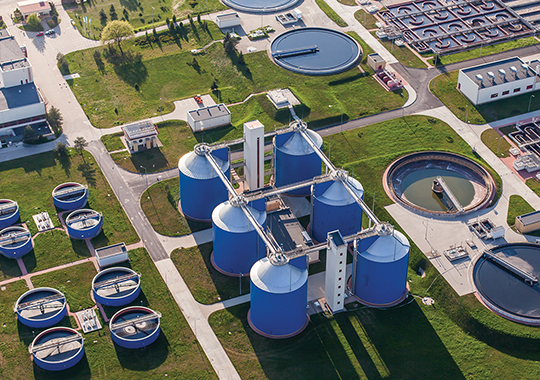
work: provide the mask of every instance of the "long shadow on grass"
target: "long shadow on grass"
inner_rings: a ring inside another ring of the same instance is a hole
[[[30,273],[36,268],[37,264],[37,260],[36,258],[34,249],[31,250],[31,251],[22,257],[23,262],[26,269],[28,273]]]
[[[85,179],[89,186],[95,187],[96,185],[96,170],[91,164],[87,163],[81,163],[77,168],[77,170],[81,172],[82,175]]]
[[[147,371],[158,367],[163,364],[167,358],[169,351],[169,342],[162,330],[159,336],[155,342],[148,346],[137,350],[124,348],[114,344],[114,346],[119,361],[123,368],[126,368],[133,371]]]
[[[145,82],[148,76],[148,71],[142,60],[142,55],[137,53],[129,52],[119,53],[113,46],[109,44],[107,49],[105,50],[104,55],[108,62],[112,64],[118,77],[131,86],[139,85]]]
[[[3,276],[7,278],[10,277],[14,277],[21,276],[22,274],[16,260],[10,259],[7,258],[2,255],[0,255],[0,270],[3,274]]]
[[[90,369],[86,354],[82,358],[74,367],[64,370],[60,372],[60,377],[58,372],[53,372],[44,370],[38,367],[35,363],[33,364],[34,374],[34,378],[37,380],[58,380],[59,378],[64,379],[72,379],[83,380],[92,378]]]
[[[132,154],[131,157],[131,161],[135,168],[138,173],[144,173],[144,169],[141,168],[141,166],[146,167],[148,171],[151,167],[151,171],[156,171],[168,169],[170,166],[168,161],[166,157],[159,148],[155,148]]]
[[[50,152],[42,153],[38,155],[0,163],[0,171],[5,171],[19,168],[23,168],[26,173],[37,172],[40,176],[43,168],[53,167],[57,165],[56,158],[56,154],[52,151]]]
[[[220,140],[226,136],[232,131],[236,129],[233,125],[228,125],[223,127],[217,128],[210,131],[194,133],[194,136],[198,142],[205,142],[212,143]]]

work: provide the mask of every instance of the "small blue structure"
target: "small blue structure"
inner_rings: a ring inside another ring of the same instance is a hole
[[[53,326],[62,320],[67,313],[67,303],[64,294],[53,288],[43,287],[29,290],[19,297],[14,306],[14,311],[17,315],[18,320],[23,324],[32,328],[45,328]]]
[[[123,309],[114,314],[109,323],[112,341],[122,347],[130,349],[136,349],[145,347],[151,344],[159,337],[160,331],[160,322],[161,314],[146,307],[138,306],[131,306]]]
[[[131,269],[123,267],[112,267],[104,270],[98,273],[94,278],[92,282],[92,289],[94,300],[102,305],[114,307],[124,306],[134,301],[140,295],[140,275]]]
[[[89,209],[78,209],[69,214],[66,220],[66,223],[68,234],[71,238],[78,239],[83,239],[96,237],[101,231],[103,223],[102,213]]]
[[[188,218],[200,221],[211,221],[212,212],[215,207],[228,199],[228,192],[225,186],[209,162],[205,154],[211,148],[206,144],[197,144],[193,152],[188,153],[181,157],[178,164],[179,172],[180,198],[180,208],[182,213]],[[230,179],[230,171],[229,148],[221,148],[223,149],[212,150],[212,154],[225,176]]]
[[[87,203],[88,197],[88,187],[84,185],[77,183],[72,182],[68,182],[60,185],[55,188],[52,193],[54,205],[59,209],[64,210],[73,210],[78,209],[82,207]]]
[[[32,354],[34,363],[39,367],[45,370],[52,371],[61,371],[72,367],[79,363],[84,355],[84,339],[81,334],[72,328],[64,327],[54,327],[39,333],[29,347],[29,352]]]
[[[322,162],[320,158],[305,140],[300,131],[297,130],[287,133],[276,135],[273,140],[274,162],[274,183],[277,188],[294,183],[311,179],[321,175]],[[323,143],[322,137],[318,133],[306,129],[306,131],[317,147],[321,148]],[[308,196],[310,193],[310,186],[292,191],[286,194],[297,196]]]
[[[360,231],[362,223],[362,210],[340,180],[331,180],[326,182],[314,184],[312,188],[312,196],[311,200],[312,204],[311,234],[313,239],[318,242],[322,242],[326,241],[328,232],[339,230],[344,237]],[[363,199],[364,190],[362,186],[358,181],[351,177],[345,179],[358,197]]]
[[[11,200],[5,199],[0,199],[0,229],[2,229],[10,226],[19,220],[19,207],[17,202]]]
[[[357,248],[358,252],[355,256],[355,267],[352,287],[357,298],[366,305],[382,307],[389,306],[400,302],[407,296],[407,274],[410,245],[406,237],[399,231],[384,229],[377,236],[362,240]]]
[[[302,270],[288,263],[283,265],[273,265],[267,257],[255,262],[250,272],[251,288],[251,308],[248,314],[248,322],[252,329],[261,335],[272,338],[287,338],[298,334],[305,329],[309,321],[306,311],[307,305],[307,291],[308,269]]]
[[[8,258],[16,259],[20,258],[31,251],[33,248],[33,242],[30,231],[21,226],[11,226],[0,231],[0,253]]]
[[[213,265],[217,270],[226,275],[247,276],[251,268],[256,261],[266,256],[266,246],[247,218],[243,211],[237,203],[237,199],[232,200],[222,203],[215,208],[212,214],[213,228],[213,245],[214,249],[211,260]],[[260,199],[247,207],[261,226],[266,230],[266,222],[265,199]]]

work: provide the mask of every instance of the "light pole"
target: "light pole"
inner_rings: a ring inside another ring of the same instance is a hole
[[[532,95],[531,94],[530,100],[528,105],[528,109],[527,113],[531,112],[530,111],[530,110],[532,99],[536,96]]]
[[[145,167],[141,165],[140,168],[144,169],[145,171],[146,189],[145,187],[146,190],[148,188],[148,184],[147,171],[146,167]]]

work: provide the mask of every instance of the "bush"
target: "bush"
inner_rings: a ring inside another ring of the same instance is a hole
[[[58,53],[56,57],[58,64],[58,66],[60,70],[63,75],[69,74],[69,64],[68,62],[62,53]]]
[[[68,155],[68,150],[66,144],[59,141],[54,149],[54,152],[60,157],[67,157]]]
[[[39,18],[36,14],[32,14],[27,17],[27,24],[34,30],[42,30],[41,21]]]

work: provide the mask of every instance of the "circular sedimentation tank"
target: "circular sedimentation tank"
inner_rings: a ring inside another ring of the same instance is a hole
[[[233,9],[245,12],[258,13],[272,13],[281,11],[292,7],[301,1],[299,0],[221,0],[225,5]]]
[[[104,270],[98,273],[94,278],[92,282],[92,289],[94,300],[102,305],[114,307],[124,306],[134,301],[140,295],[140,275],[131,269],[123,267],[112,267]]]
[[[239,276],[248,275],[253,264],[266,255],[266,246],[238,204],[242,200],[237,198],[220,204],[214,210],[212,214],[213,234],[213,244],[214,250],[211,257],[212,265],[220,272],[227,275]],[[248,206],[247,206],[251,213],[262,227],[266,231],[266,211],[260,211]]]
[[[58,290],[53,288],[43,287],[29,290],[19,297],[14,306],[14,311],[17,315],[18,320],[23,324],[32,328],[45,328],[50,327],[61,321],[67,313],[67,303],[64,294]]]
[[[293,72],[308,75],[333,75],[348,70],[358,64],[362,57],[362,50],[358,43],[351,37],[339,31],[318,27],[304,27],[306,28],[293,29],[282,33],[273,40],[270,47],[270,54],[274,62],[281,67]]]
[[[33,248],[33,242],[30,231],[21,226],[11,226],[0,231],[0,253],[8,258],[16,259],[20,258],[30,252]]]
[[[69,214],[66,220],[66,223],[68,234],[71,238],[78,239],[92,238],[97,236],[101,232],[103,221],[102,214],[96,211],[89,209],[79,209]]]
[[[0,229],[2,229],[10,226],[19,220],[19,207],[16,201],[5,199],[0,199]]]
[[[151,344],[159,337],[160,331],[160,322],[161,314],[146,307],[138,306],[131,306],[123,309],[114,314],[109,323],[112,341],[122,347],[130,349],[136,349],[145,347]]]
[[[304,129],[316,146],[320,149],[323,144],[323,139],[319,134],[304,127],[306,126],[293,123],[296,127],[293,131],[275,136],[273,140],[273,146],[275,161],[275,174],[274,183],[275,187],[280,187],[302,181],[311,179],[321,174],[322,161],[310,145],[306,142],[299,129]],[[310,186],[288,192],[287,195],[300,196],[306,196],[310,195]]]
[[[414,211],[425,215],[436,216],[463,214],[478,210],[488,205],[495,193],[495,184],[490,174],[482,166],[467,158],[453,153],[432,151],[434,152],[418,152],[400,158],[392,163],[385,172],[383,182],[386,192],[393,200]],[[445,191],[438,191],[445,186],[450,189],[452,196]],[[452,199],[457,200],[457,205]],[[441,179],[443,183],[439,183]]]
[[[212,212],[215,207],[228,199],[228,193],[227,189],[207,159],[206,154],[210,149],[207,144],[202,143],[195,146],[195,150],[186,154],[180,158],[178,166],[179,170],[180,201],[179,206],[181,212],[187,217],[193,220],[202,221],[211,221]],[[228,159],[223,159],[214,155],[212,155],[225,176],[229,178],[230,174],[230,164]]]
[[[82,207],[87,203],[88,197],[88,187],[84,185],[77,183],[71,182],[67,182],[69,183],[64,183],[58,186],[52,191],[52,195],[54,204],[58,209],[65,210],[73,210],[78,209]]]
[[[531,243],[515,243],[498,246],[485,251],[473,261],[472,270],[472,279],[476,289],[476,294],[487,307],[499,315],[515,322],[532,325],[540,325],[540,286],[538,282],[540,278],[540,245]]]
[[[29,352],[32,354],[34,363],[41,368],[50,371],[61,371],[73,367],[81,360],[84,355],[84,339],[81,334],[72,328],[62,327],[53,327],[38,334],[29,347]]]
[[[287,338],[298,334],[304,330],[309,321],[306,311],[307,305],[307,291],[308,269],[300,269],[288,263],[283,265],[273,265],[267,257],[255,262],[250,273],[251,295],[250,293],[251,307],[248,313],[248,322],[252,329],[262,336],[273,338]]]

